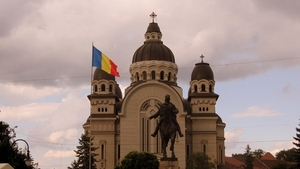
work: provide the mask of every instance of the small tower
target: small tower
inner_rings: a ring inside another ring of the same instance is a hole
[[[107,160],[110,159],[115,159],[115,144],[116,140],[117,126],[115,122],[117,121],[116,109],[116,105],[122,98],[122,94],[120,89],[118,85],[115,80],[115,77],[107,73],[99,68],[97,68],[94,73],[92,84],[92,93],[88,97],[90,101],[91,111],[90,115],[86,122],[83,126],[84,130],[89,132],[94,139],[93,141],[94,147],[99,147],[99,149],[94,153],[99,154],[96,158],[98,162],[96,163],[98,168],[115,168],[115,160]]]
[[[188,117],[191,123],[187,123],[187,128],[192,131],[189,135],[188,142],[190,142],[192,147],[192,152],[202,152],[210,157],[212,161],[216,160],[218,165],[220,164],[224,164],[225,149],[224,142],[224,131],[225,125],[220,117],[216,112],[215,106],[219,95],[214,92],[215,83],[214,79],[214,75],[212,70],[208,63],[204,63],[203,60],[204,56],[201,54],[201,62],[196,64],[192,72],[191,76],[190,87],[188,95],[188,100],[190,104],[190,111]]]

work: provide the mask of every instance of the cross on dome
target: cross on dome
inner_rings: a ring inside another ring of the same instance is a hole
[[[203,63],[203,57],[204,59],[203,53],[200,57],[201,59],[201,63]]]
[[[154,23],[154,20],[157,15],[153,12],[150,14],[150,16],[152,19],[152,23]]]

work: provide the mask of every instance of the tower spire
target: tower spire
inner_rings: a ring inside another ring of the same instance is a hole
[[[152,23],[154,23],[154,20],[157,15],[153,12],[150,14],[150,16],[152,19]]]

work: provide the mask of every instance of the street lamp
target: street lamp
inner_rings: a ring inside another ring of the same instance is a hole
[[[30,166],[32,161],[30,157],[29,144],[24,140],[22,139],[18,139],[13,142],[12,146],[18,141],[22,141],[26,143],[27,147],[27,156],[24,161],[26,162],[24,163],[28,166]]]

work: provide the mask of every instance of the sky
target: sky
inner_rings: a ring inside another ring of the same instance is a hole
[[[296,128],[300,122],[299,104],[300,88],[300,1],[294,0],[287,1],[275,0],[250,0],[244,1],[230,0],[222,1],[190,0],[185,1],[163,0],[108,0],[91,0],[87,1],[75,0],[0,0],[0,119],[16,129],[17,138],[25,139],[29,144],[32,157],[41,169],[65,169],[75,158],[74,150],[83,131],[82,126],[88,117],[90,108],[87,96],[90,92],[92,43],[117,64],[120,75],[116,80],[123,91],[130,83],[129,68],[134,53],[144,42],[144,34],[151,20],[149,15],[154,11],[157,15],[156,21],[163,35],[162,40],[173,52],[179,70],[177,83],[183,88],[184,99],[187,97],[191,73],[195,64],[201,60],[199,56],[204,55],[204,61],[209,63],[215,75],[215,92],[220,95],[216,105],[216,111],[226,125],[225,132],[226,156],[236,153],[243,153],[248,143],[252,150],[261,149],[274,155],[281,150],[293,148],[293,138],[296,134]],[[18,142],[20,147],[25,146],[23,142]]]

